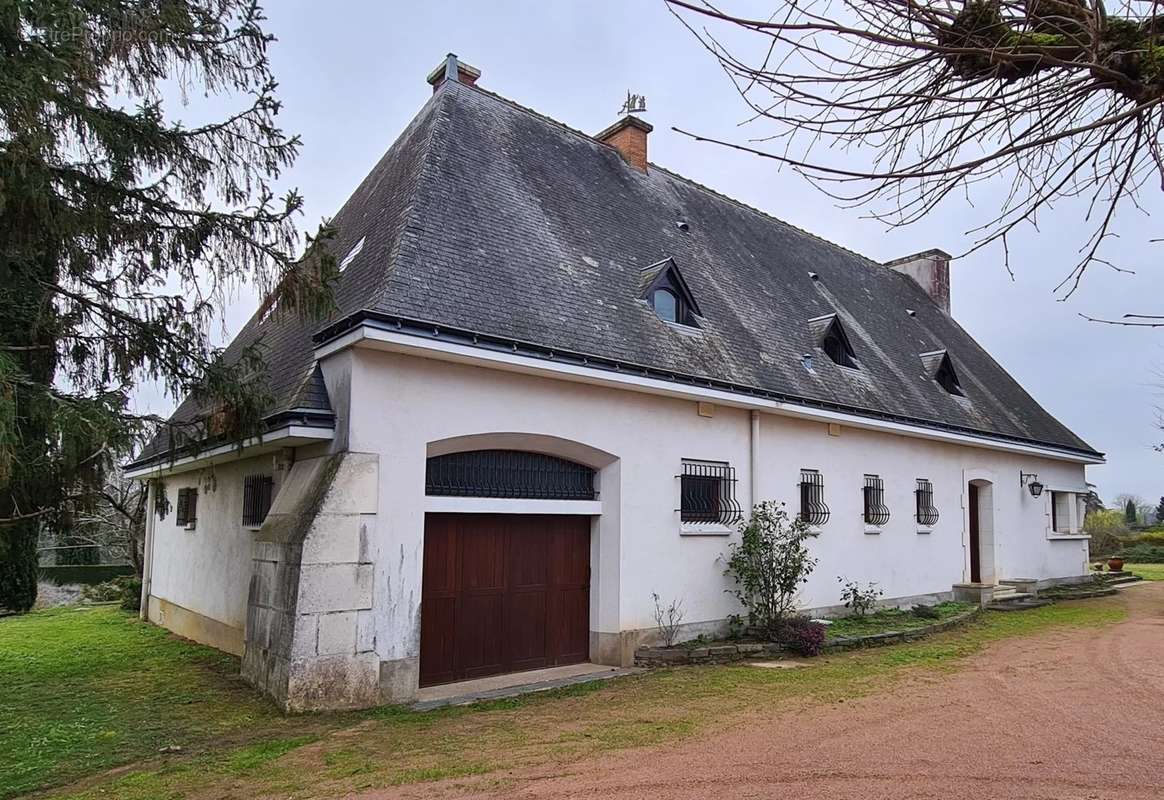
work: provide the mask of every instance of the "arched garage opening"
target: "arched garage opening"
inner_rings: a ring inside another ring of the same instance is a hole
[[[430,445],[426,468],[426,495],[432,498],[483,498],[471,513],[426,512],[421,610],[420,685],[425,686],[584,662],[590,660],[592,531],[598,514],[599,468],[615,459],[585,446],[545,437],[498,434],[462,438],[452,450],[447,442]],[[554,513],[572,504],[587,506],[588,513]],[[506,448],[515,444],[538,449]],[[563,455],[586,458],[589,464]]]

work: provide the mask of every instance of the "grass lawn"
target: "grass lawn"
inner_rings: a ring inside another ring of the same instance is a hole
[[[1155,581],[1164,580],[1164,564],[1125,564],[1124,570],[1129,571],[1146,580]]]
[[[828,625],[827,636],[830,639],[841,637],[861,636],[892,631],[905,631],[918,629],[965,612],[972,608],[971,604],[951,601],[938,604],[933,607],[938,614],[938,618],[926,618],[915,615],[911,610],[893,609],[882,609],[861,617],[852,616],[835,619]]]
[[[334,797],[376,787],[490,773],[506,769],[570,760],[598,752],[661,743],[721,727],[758,706],[789,708],[797,704],[837,702],[885,689],[916,670],[949,670],[991,641],[1055,627],[1103,625],[1123,618],[1122,605],[1108,600],[1051,606],[1019,614],[987,613],[969,627],[916,643],[822,658],[809,670],[766,670],[743,666],[681,668],[473,706],[420,713],[394,708],[344,715],[282,716],[237,680],[237,660],[178,640],[115,609],[57,610],[0,620],[0,798],[55,786],[52,797],[140,800],[275,796],[283,798]],[[184,748],[178,754],[158,755],[158,749],[172,743]]]

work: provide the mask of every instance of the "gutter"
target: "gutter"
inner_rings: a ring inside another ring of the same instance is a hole
[[[1066,447],[1029,438],[1000,434],[938,421],[912,417],[826,401],[704,377],[543,346],[518,340],[365,310],[356,312],[321,330],[315,337],[317,360],[365,341],[386,349],[479,364],[485,362],[492,366],[632,389],[671,396],[707,400],[721,404],[905,435],[1022,453],[1086,464],[1104,464],[1104,455],[1094,450]]]

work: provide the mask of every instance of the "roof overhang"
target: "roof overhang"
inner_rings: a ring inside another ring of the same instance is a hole
[[[364,311],[333,324],[316,335],[316,359],[353,347],[380,350],[672,397],[717,403],[728,406],[929,440],[1023,454],[1082,464],[1104,464],[1104,454],[1067,448],[961,428],[936,421],[924,421],[805,398],[790,397],[776,392],[554,349],[495,336]]]
[[[334,438],[334,428],[299,424],[289,424],[269,430],[260,437],[253,437],[242,442],[226,443],[185,455],[172,456],[168,453],[162,453],[127,465],[124,473],[126,478],[140,480],[163,477],[219,464],[272,453],[284,448],[301,446],[329,441]]]

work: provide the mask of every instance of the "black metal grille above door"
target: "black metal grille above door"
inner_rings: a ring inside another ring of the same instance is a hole
[[[593,500],[598,496],[594,486],[595,471],[587,466],[553,456],[533,452],[502,450],[481,450],[431,457],[426,462],[426,494],[432,496],[452,496],[540,499]]]

